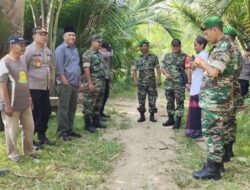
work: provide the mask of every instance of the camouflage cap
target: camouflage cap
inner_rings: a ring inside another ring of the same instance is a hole
[[[236,37],[237,35],[237,34],[236,30],[232,27],[224,27],[223,30],[224,34],[228,34]]]
[[[142,39],[139,43],[140,46],[143,46],[144,44],[149,45],[149,41],[146,39]]]
[[[32,30],[33,34],[38,33],[48,33],[47,29],[45,27],[39,26],[38,27],[34,27]]]
[[[211,16],[213,17],[209,17],[206,19],[205,20],[200,26],[202,31],[206,30],[213,27],[218,26],[223,27],[223,23],[221,19],[222,18],[220,18],[217,16]]]

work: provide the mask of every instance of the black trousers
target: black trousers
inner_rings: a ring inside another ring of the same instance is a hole
[[[239,80],[241,95],[243,96],[247,95],[249,90],[249,82],[250,81],[246,80],[239,79],[238,82]]]
[[[33,105],[33,110],[32,110],[35,127],[35,132],[37,132],[39,136],[39,134],[45,134],[48,128],[48,123],[51,112],[51,109],[49,95],[49,90],[35,90],[31,89],[30,91],[32,99]]]
[[[100,113],[101,115],[104,111],[105,107],[105,105],[109,96],[110,82],[110,80],[109,79],[105,79],[105,84],[104,93],[104,97],[101,109],[100,108]]]

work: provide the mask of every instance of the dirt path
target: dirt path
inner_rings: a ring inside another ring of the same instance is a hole
[[[179,189],[173,180],[171,176],[167,174],[166,170],[174,170],[175,168],[174,161],[176,153],[175,148],[176,150],[175,132],[170,128],[164,128],[160,125],[166,118],[166,112],[165,108],[166,102],[163,90],[159,90],[158,109],[158,122],[153,123],[148,120],[149,114],[147,114],[147,121],[139,124],[137,121],[139,115],[136,109],[138,103],[136,97],[134,100],[128,99],[110,100],[109,105],[114,107],[118,112],[119,115],[124,115],[122,122],[130,121],[127,129],[111,129],[102,137],[107,140],[115,138],[124,146],[124,152],[119,156],[116,167],[111,175],[107,177],[106,182],[98,189],[103,190],[105,189],[110,190],[174,190]]]

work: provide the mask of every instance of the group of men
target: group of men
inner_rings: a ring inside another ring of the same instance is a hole
[[[140,43],[141,56],[136,58],[132,67],[134,83],[138,86],[138,93],[140,118],[138,120],[139,123],[145,121],[145,108],[146,94],[148,98],[150,117],[150,121],[157,122],[153,114],[157,112],[156,103],[157,93],[156,84],[160,84],[161,71],[165,78],[165,94],[167,101],[168,120],[162,126],[173,126],[173,129],[179,129],[181,126],[181,120],[183,115],[184,109],[185,88],[189,89],[191,81],[191,69],[196,68],[203,70],[203,77],[199,94],[200,102],[200,106],[202,110],[202,117],[201,121],[204,134],[207,140],[208,154],[206,163],[204,163],[202,170],[193,173],[194,178],[203,180],[210,179],[217,180],[221,178],[221,172],[225,171],[223,163],[231,160],[234,155],[232,150],[236,137],[236,114],[237,106],[240,94],[240,87],[238,81],[240,74],[242,62],[242,57],[239,49],[235,41],[237,34],[235,30],[231,27],[225,27],[223,31],[223,21],[218,17],[214,16],[208,18],[201,24],[201,28],[207,41],[213,46],[209,54],[208,61],[198,56],[191,61],[190,57],[181,51],[181,43],[179,39],[174,39],[171,44],[172,52],[166,54],[162,63],[161,70],[157,56],[149,52],[149,42],[143,39]],[[157,71],[157,81],[155,78],[155,68]],[[139,71],[139,79],[137,79],[137,71]]]
[[[109,116],[103,113],[105,104],[107,100],[109,92],[109,66],[110,58],[113,54],[111,46],[108,42],[102,42],[102,38],[98,35],[91,36],[91,45],[89,49],[82,54],[83,76],[81,72],[80,59],[79,53],[76,47],[76,34],[73,27],[65,27],[63,36],[64,42],[56,48],[54,56],[47,46],[48,33],[45,27],[36,27],[32,30],[34,41],[26,47],[27,41],[19,36],[13,36],[8,39],[9,47],[9,53],[2,58],[0,62],[0,107],[5,129],[7,152],[8,158],[12,161],[17,162],[22,160],[17,148],[16,137],[20,125],[22,130],[22,142],[24,155],[28,155],[34,158],[34,147],[41,148],[44,144],[49,145],[55,145],[55,142],[49,140],[46,134],[48,127],[49,118],[51,114],[50,97],[50,90],[53,83],[56,80],[56,88],[58,98],[57,123],[57,134],[60,139],[64,141],[70,141],[74,137],[80,137],[82,136],[73,130],[74,120],[77,107],[78,93],[82,86],[84,90],[83,109],[85,124],[85,130],[92,132],[96,132],[98,128],[107,128],[99,120]],[[35,133],[37,134],[38,141],[32,140]],[[56,79],[52,75],[56,72]]]
[[[57,47],[53,56],[47,46],[48,32],[44,27],[37,27],[33,29],[34,42],[26,47],[27,42],[22,37],[14,36],[9,38],[9,53],[0,60],[0,88],[1,96],[0,107],[5,129],[8,159],[17,162],[21,159],[17,149],[16,134],[20,124],[22,126],[23,136],[23,151],[25,155],[33,155],[33,136],[35,131],[38,135],[39,144],[55,145],[55,143],[49,140],[46,135],[49,118],[51,113],[49,96],[51,84],[53,80],[52,73],[56,72],[57,94],[59,99],[57,117],[57,135],[64,141],[70,141],[74,137],[82,137],[73,130],[75,113],[76,113],[78,92],[83,86],[83,111],[86,131],[96,132],[98,128],[107,128],[100,120],[106,116],[103,112],[109,91],[109,64],[110,58],[113,54],[109,43],[102,43],[102,38],[98,35],[92,35],[91,40],[91,47],[82,54],[82,65],[80,61],[80,57],[76,45],[76,34],[73,27],[65,27],[63,36],[64,42]],[[156,106],[157,92],[156,87],[161,84],[161,72],[165,78],[165,94],[167,101],[168,120],[161,125],[165,126],[173,126],[173,129],[180,129],[184,110],[185,88],[190,88],[192,67],[197,67],[205,71],[199,96],[202,110],[202,127],[207,130],[208,158],[201,171],[194,172],[192,176],[198,179],[220,179],[224,167],[223,163],[229,161],[233,155],[232,146],[235,141],[236,129],[236,111],[239,89],[238,78],[242,60],[240,52],[235,42],[235,32],[231,27],[223,31],[223,21],[218,17],[209,17],[202,23],[201,27],[208,42],[213,45],[207,61],[197,56],[192,62],[189,56],[181,51],[181,42],[178,38],[171,41],[172,53],[166,53],[161,68],[157,56],[149,52],[149,41],[143,39],[140,44],[141,55],[135,59],[132,68],[134,81],[138,88],[138,93],[140,117],[137,122],[142,122],[146,120],[145,115],[146,110],[145,105],[147,94],[149,101],[150,122],[156,122],[155,114],[157,110]],[[137,80],[137,70],[140,74]],[[155,68],[157,72],[157,79],[155,75]],[[83,76],[81,70],[81,64],[83,69]]]

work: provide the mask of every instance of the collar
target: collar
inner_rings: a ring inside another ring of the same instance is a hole
[[[70,46],[65,42],[63,42],[64,47],[69,48],[75,48],[76,46],[75,45],[71,46]]]

